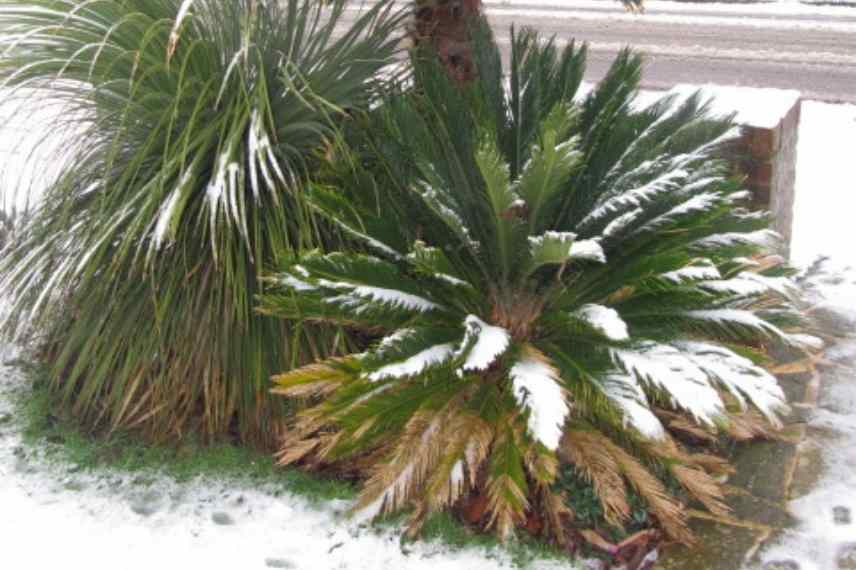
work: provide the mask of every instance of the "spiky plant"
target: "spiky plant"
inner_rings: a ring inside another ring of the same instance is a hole
[[[328,353],[343,340],[332,331],[309,331],[257,315],[253,310],[261,269],[277,252],[329,243],[331,232],[318,224],[302,199],[303,185],[319,159],[337,143],[337,123],[371,104],[380,84],[379,73],[395,59],[402,14],[388,2],[377,3],[346,24],[346,1],[168,0],[3,0],[0,4],[0,26],[3,30],[0,78],[4,92],[34,106],[46,99],[66,110],[60,124],[40,126],[67,137],[66,169],[45,193],[31,223],[23,230],[20,244],[3,262],[3,287],[14,299],[13,321],[7,325],[34,323],[47,329],[54,383],[67,405],[82,418],[110,426],[141,426],[154,436],[230,433],[263,443],[271,434],[269,421],[283,406],[268,399],[267,381],[273,372]]]
[[[718,457],[687,450],[672,433],[743,433],[757,427],[759,413],[773,426],[787,404],[775,378],[759,365],[766,344],[802,341],[782,328],[793,323],[788,279],[759,272],[751,258],[775,239],[765,216],[739,206],[747,198],[720,153],[736,131],[728,120],[712,120],[700,98],[664,99],[646,108],[633,107],[641,60],[627,51],[620,55],[603,81],[578,104],[575,99],[584,67],[585,49],[569,45],[563,52],[528,31],[513,38],[508,84],[503,77],[498,50],[484,24],[477,44],[478,82],[460,93],[437,65],[417,62],[416,89],[379,109],[363,154],[351,169],[338,170],[333,184],[313,187],[309,203],[364,243],[372,254],[339,253],[287,256],[270,282],[279,289],[262,297],[262,312],[309,323],[335,323],[378,339],[368,350],[316,363],[275,377],[275,392],[308,403],[283,437],[279,463],[362,471],[368,476],[356,510],[370,516],[412,506],[414,530],[428,513],[467,502],[467,513],[504,536],[530,518],[564,541],[570,512],[555,482],[561,461],[575,466],[600,496],[608,521],[620,524],[630,516],[626,485],[631,485],[669,536],[689,542],[685,510],[665,483],[675,482],[712,512],[726,513],[721,488],[713,476],[728,468]]]

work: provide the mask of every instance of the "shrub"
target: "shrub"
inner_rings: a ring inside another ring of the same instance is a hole
[[[402,14],[383,1],[361,14],[351,26],[342,22],[346,2],[217,0],[131,0],[32,0],[3,2],[0,23],[5,35],[0,71],[3,87],[36,105],[44,96],[67,110],[63,123],[50,128],[68,135],[67,168],[47,190],[17,247],[2,261],[3,286],[15,301],[7,331],[32,322],[46,331],[54,385],[79,417],[109,426],[140,426],[153,436],[178,436],[191,430],[212,436],[231,432],[262,443],[271,437],[271,419],[283,409],[267,397],[270,373],[329,353],[344,343],[334,330],[300,328],[253,314],[254,296],[261,291],[260,274],[275,252],[329,244],[336,236],[310,213],[302,197],[304,183],[322,155],[338,143],[336,122],[371,104],[379,89],[378,73],[393,61]]]
[[[624,51],[594,91],[576,103],[587,50],[571,43],[563,52],[529,32],[512,35],[511,68],[506,84],[497,47],[483,22],[476,41],[477,82],[460,92],[437,64],[416,57],[415,88],[392,97],[374,113],[354,167],[333,169],[329,185],[314,184],[308,198],[310,205],[362,241],[370,254],[340,252],[285,256],[260,309],[287,319],[338,324],[377,339],[368,350],[320,362],[277,376],[275,392],[306,403],[283,437],[279,463],[359,471],[367,476],[357,510],[363,517],[412,507],[412,531],[432,512],[465,504],[467,514],[504,537],[524,523],[565,541],[570,516],[556,473],[566,463],[594,488],[606,520],[619,526],[633,516],[628,485],[670,537],[690,542],[685,510],[669,486],[674,481],[713,513],[727,513],[717,476],[728,469],[724,461],[680,442],[687,433],[711,439],[720,434],[740,435],[778,422],[786,400],[774,377],[761,366],[766,343],[798,344],[806,339],[784,331],[797,322],[787,300],[793,291],[781,268],[760,267],[751,259],[776,239],[765,216],[739,206],[748,196],[719,155],[737,131],[728,120],[713,120],[699,98],[665,99],[639,110],[633,104],[640,73],[640,57]]]

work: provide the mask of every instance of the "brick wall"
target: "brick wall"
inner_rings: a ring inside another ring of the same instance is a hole
[[[747,186],[754,194],[755,206],[771,210],[774,220],[774,229],[784,236],[786,244],[790,243],[792,234],[796,173],[796,160],[800,111],[800,101],[796,101],[774,128],[751,126],[744,126],[744,133],[739,143],[737,165],[740,172],[747,176]]]

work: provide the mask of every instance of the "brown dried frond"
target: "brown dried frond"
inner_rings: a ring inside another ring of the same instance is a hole
[[[331,394],[339,388],[339,383],[325,380],[300,384],[284,388],[275,388],[271,391],[276,394],[292,398],[299,398],[306,399],[319,396],[323,397]]]
[[[511,534],[517,523],[523,519],[525,512],[529,507],[525,492],[511,476],[504,474],[490,479],[488,483],[488,510],[490,514],[487,524],[487,528],[495,528],[500,538],[505,541]]]
[[[465,412],[454,415],[445,425],[441,437],[447,443],[439,461],[426,485],[424,501],[426,512],[433,512],[456,503],[467,490],[476,486],[477,474],[488,453],[493,437],[493,430],[489,424],[477,416]]]
[[[444,415],[436,412],[422,411],[416,413],[407,423],[401,435],[390,460],[378,466],[365,485],[355,508],[356,511],[369,510],[371,515],[396,511],[414,496],[417,488],[436,463],[440,453],[441,447],[437,437]]]
[[[272,380],[277,386],[271,389],[271,393],[281,395],[290,396],[292,391],[304,385],[321,384],[321,389],[330,389],[323,387],[323,382],[330,383],[337,385],[352,378],[349,373],[336,365],[345,363],[353,360],[353,356],[333,358],[321,362],[313,363],[285,373],[273,376]]]
[[[275,454],[275,459],[278,465],[285,466],[295,463],[303,459],[315,450],[316,447],[321,444],[321,438],[316,437],[302,440],[296,439],[288,441],[288,444]]]
[[[627,452],[606,437],[602,437],[602,443],[606,450],[614,459],[621,469],[622,473],[636,490],[646,501],[650,510],[657,518],[666,534],[675,540],[685,544],[694,544],[694,539],[693,535],[686,525],[686,516],[682,505],[671,497],[661,482],[643,465]]]
[[[745,412],[729,414],[729,420],[725,427],[726,433],[732,438],[738,441],[747,441],[757,439],[773,439],[775,434],[767,419],[759,413],[753,410],[750,410]]]
[[[546,528],[547,533],[555,539],[560,546],[567,546],[568,542],[568,536],[565,530],[564,519],[573,517],[573,512],[567,505],[565,496],[545,488],[542,492],[541,501],[545,516]]]
[[[604,509],[604,518],[611,524],[619,526],[629,518],[631,511],[620,467],[613,456],[603,444],[606,439],[603,435],[593,431],[574,430],[566,433],[562,440],[560,452],[565,460],[575,466],[591,484]]]
[[[719,476],[732,474],[735,470],[733,466],[724,458],[716,455],[704,453],[698,453],[689,455],[689,463],[703,469],[710,474]]]
[[[692,496],[699,501],[712,513],[719,516],[726,516],[731,514],[731,510],[724,502],[724,497],[721,484],[714,479],[704,471],[680,465],[674,465],[670,470],[675,477]]]
[[[717,440],[716,428],[696,423],[692,421],[680,414],[669,411],[658,409],[655,414],[661,419],[668,429],[683,435],[687,436],[691,439],[701,441],[707,443],[715,443]]]

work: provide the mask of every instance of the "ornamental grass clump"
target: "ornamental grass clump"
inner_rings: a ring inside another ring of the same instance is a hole
[[[303,186],[320,158],[338,143],[337,123],[372,105],[395,57],[403,13],[382,1],[345,22],[346,2],[223,0],[3,0],[0,4],[0,26],[3,30],[0,81],[5,97],[17,99],[22,109],[47,101],[65,111],[45,139],[65,138],[66,151],[55,158],[65,164],[61,176],[49,185],[14,249],[2,259],[0,288],[12,297],[12,315],[6,330],[13,332],[29,325],[42,332],[46,358],[50,360],[54,387],[69,410],[88,422],[106,427],[138,427],[155,437],[231,435],[261,444],[271,440],[271,422],[285,407],[267,396],[270,374],[330,353],[345,341],[335,330],[301,328],[254,313],[254,296],[262,291],[261,270],[279,252],[339,243],[331,227],[317,221],[302,199]]]
[[[763,256],[775,239],[765,214],[746,210],[747,195],[720,156],[738,131],[728,120],[713,119],[699,98],[663,99],[645,108],[633,105],[640,74],[640,57],[623,51],[602,81],[587,96],[577,99],[587,50],[572,43],[562,51],[530,32],[512,34],[511,65],[505,80],[497,47],[483,22],[475,40],[478,80],[462,89],[435,62],[415,57],[415,83],[374,111],[350,168],[330,168],[330,185],[314,184],[307,198],[312,208],[337,224],[366,251],[285,255],[261,303],[262,312],[305,323],[331,323],[374,339],[365,350],[315,363],[275,377],[275,392],[304,404],[283,435],[279,463],[356,473],[366,478],[356,510],[364,518],[408,508],[414,531],[431,512],[455,508],[505,538],[524,525],[565,542],[575,516],[556,478],[561,468],[572,467],[595,492],[607,522],[619,526],[631,517],[630,496],[641,499],[651,516],[670,538],[690,542],[685,501],[694,501],[715,514],[728,514],[719,477],[729,465],[700,444],[725,436],[746,439],[778,425],[787,402],[775,378],[764,367],[766,345],[799,345],[808,339],[789,332],[798,322],[789,302],[794,291],[784,269]]]

